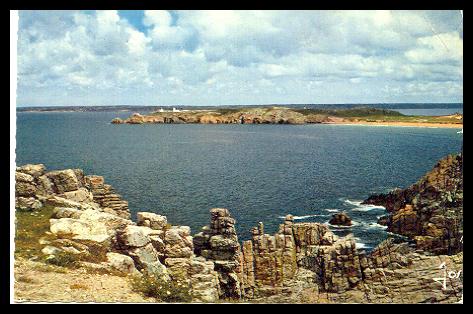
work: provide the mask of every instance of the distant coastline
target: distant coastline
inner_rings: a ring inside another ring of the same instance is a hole
[[[174,124],[343,124],[377,126],[430,127],[463,128],[463,114],[458,113],[440,116],[417,116],[405,115],[393,110],[364,107],[348,109],[315,109],[272,106],[274,107],[250,107],[234,109],[220,108],[212,110],[181,110],[174,108],[170,110],[162,110],[142,114],[135,112],[126,119],[116,118],[111,121],[112,124],[157,124],[161,123]]]
[[[172,110],[172,107],[187,110],[204,110],[227,109],[256,108],[275,107],[287,107],[297,109],[350,109],[362,107],[393,110],[400,109],[463,109],[463,103],[381,103],[377,104],[272,104],[250,105],[221,105],[201,106],[179,105],[155,105],[139,106],[129,105],[107,106],[21,106],[16,108],[16,112],[116,112],[120,111],[125,112],[149,112],[158,111],[159,109]]]

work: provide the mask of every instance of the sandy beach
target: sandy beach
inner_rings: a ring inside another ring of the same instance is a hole
[[[360,121],[356,122],[344,121],[342,122],[329,122],[325,124],[345,125],[349,125],[372,126],[382,126],[405,127],[415,127],[436,128],[453,128],[462,129],[464,124],[448,123],[441,123],[419,122],[372,122]]]

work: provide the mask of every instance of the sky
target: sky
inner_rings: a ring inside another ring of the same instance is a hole
[[[205,11],[121,11],[108,10],[104,11],[19,11],[17,106],[118,105],[220,105],[275,104],[398,103],[463,102],[463,20],[461,11]]]

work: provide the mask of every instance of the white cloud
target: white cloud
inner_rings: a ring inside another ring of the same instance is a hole
[[[457,29],[462,16],[456,11],[190,11],[144,11],[142,24],[146,29],[138,28],[114,10],[89,13],[77,11],[20,11],[18,59],[19,78],[18,103],[43,104],[46,100],[55,104],[79,103],[84,100],[107,104],[118,101],[124,104],[166,102],[173,104],[185,103],[193,104],[301,102],[418,101],[458,101],[462,99],[463,57],[463,34]],[[64,91],[73,96],[64,98]]]

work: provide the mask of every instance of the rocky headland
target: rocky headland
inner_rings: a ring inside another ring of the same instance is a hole
[[[368,198],[364,203],[384,206],[388,212],[387,216],[381,218],[380,223],[387,225],[388,231],[406,236],[413,240],[417,248],[439,254],[453,254],[463,251],[463,154],[447,156],[437,163],[434,168],[417,182],[406,189],[396,189],[387,194],[374,195]]]
[[[251,108],[243,108],[237,109],[223,108],[200,110],[167,111],[159,112],[160,111],[144,114],[134,113],[126,119],[116,118],[111,121],[112,124],[158,124],[162,123],[181,124],[310,124],[314,123],[335,124],[354,124],[408,126],[441,127],[448,127],[461,128],[463,120],[462,115],[455,115],[436,117],[427,117],[405,116],[396,111],[383,109],[367,108],[339,109],[301,109],[282,107],[253,107]]]
[[[357,249],[353,236],[337,237],[327,225],[318,223],[296,223],[289,214],[275,235],[266,234],[262,222],[253,228],[251,240],[240,242],[235,229],[237,223],[227,208],[210,208],[209,224],[193,235],[189,227],[169,224],[165,216],[149,212],[138,212],[132,221],[127,202],[100,176],[86,175],[79,168],[47,172],[43,165],[24,165],[16,169],[16,211],[36,213],[52,209],[45,235],[37,240],[41,249],[40,256],[35,256],[35,262],[63,265],[65,261],[71,262],[75,269],[87,269],[131,279],[152,277],[158,279],[158,286],[176,284],[185,288],[186,296],[180,302],[277,302],[300,303],[452,303],[462,300],[463,283],[462,276],[447,276],[447,271],[461,272],[463,265],[463,250],[459,237],[463,229],[461,217],[462,205],[462,155],[447,157],[413,187],[384,196],[371,196],[366,203],[385,205],[389,213],[387,220],[389,230],[412,238],[416,242],[387,240],[368,253]],[[16,285],[24,290],[15,292],[24,295],[28,285]],[[141,302],[160,302],[168,300],[158,298]],[[445,281],[443,285],[436,280],[445,273]],[[40,297],[30,295],[31,301],[42,301]],[[338,217],[341,223],[347,223],[346,217]],[[109,302],[123,299],[110,298]],[[140,298],[133,294],[133,301]]]

